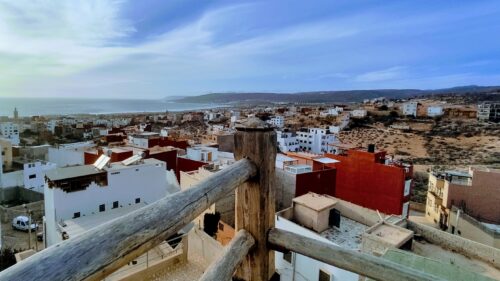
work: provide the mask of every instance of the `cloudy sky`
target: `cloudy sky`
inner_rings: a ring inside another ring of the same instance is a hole
[[[35,97],[69,97],[158,98],[176,95],[192,95],[213,92],[246,91],[296,92],[300,91],[387,88],[435,88],[474,84],[483,85],[500,85],[500,5],[495,1],[380,1],[327,0],[323,1],[264,0],[260,1],[158,0],[123,1],[111,0],[0,0],[0,96]]]

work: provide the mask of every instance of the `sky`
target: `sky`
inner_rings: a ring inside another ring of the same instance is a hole
[[[172,96],[196,95],[214,92],[287,92],[389,88],[407,88],[430,89],[467,85],[500,85],[500,6],[497,1],[392,1],[320,0],[310,1],[276,0],[271,1],[149,0],[132,1],[118,0],[0,0],[0,97],[46,97],[133,98],[155,99]]]

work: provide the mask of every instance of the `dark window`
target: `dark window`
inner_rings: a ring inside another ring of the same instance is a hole
[[[36,174],[31,174],[33,175],[29,175],[29,179],[33,179],[36,178]]]
[[[461,231],[459,230],[457,231],[458,235],[461,235]]]
[[[319,272],[319,279],[317,280],[322,281],[328,281],[332,280],[330,278],[330,274],[320,269]]]
[[[290,251],[287,252],[283,254],[283,259],[289,263],[292,263],[292,252]]]
[[[219,222],[218,226],[219,230],[223,231],[224,229],[224,225],[223,224]]]
[[[105,204],[101,204],[100,206],[99,204],[99,212],[104,212],[105,210]]]
[[[454,234],[455,232],[455,228],[456,227],[452,226],[452,230],[451,233]]]
[[[115,209],[113,208],[118,208],[119,204],[119,202],[118,201],[114,201],[113,203],[113,207],[111,208]]]
[[[75,212],[73,218],[79,218],[80,216],[80,212]]]
[[[136,198],[135,201],[136,205],[137,204],[141,202],[140,198]]]

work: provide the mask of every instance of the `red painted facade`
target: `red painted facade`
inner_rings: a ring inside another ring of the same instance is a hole
[[[177,157],[177,166],[176,175],[178,180],[180,181],[180,171],[187,172],[196,170],[200,167],[201,167],[208,164],[207,163],[199,161],[192,160],[190,159]]]
[[[409,194],[404,196],[405,181],[412,178],[413,171],[411,166],[406,168],[399,165],[384,165],[386,152],[379,152],[371,153],[363,150],[355,149],[350,149],[346,155],[342,155],[324,154],[328,157],[341,162],[325,165],[336,169],[336,174],[335,197],[372,209],[388,214],[402,215],[403,204],[409,201]]]
[[[296,186],[295,197],[300,196],[305,194],[309,192],[313,192],[319,194],[325,194],[335,196],[336,170],[331,168],[329,169],[314,171],[309,173],[297,174],[296,177]]]

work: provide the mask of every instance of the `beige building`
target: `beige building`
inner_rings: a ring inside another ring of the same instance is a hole
[[[491,169],[486,169],[470,168],[468,172],[454,171],[449,171],[441,173],[429,173],[429,181],[425,214],[427,220],[443,230],[483,244],[498,248],[500,248],[500,213],[498,210],[498,202],[500,202],[500,171]]]
[[[2,169],[4,172],[10,170],[12,166],[13,156],[12,149],[12,145],[10,141],[6,139],[0,138],[0,147],[2,163]]]

